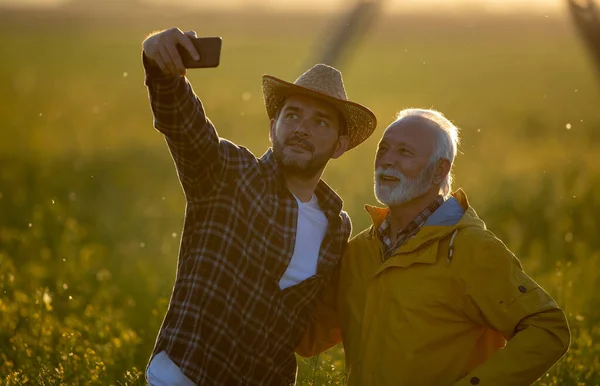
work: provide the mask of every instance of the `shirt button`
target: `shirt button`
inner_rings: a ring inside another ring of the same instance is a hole
[[[470,383],[473,385],[478,385],[480,383],[480,379],[477,377],[473,377],[470,379]]]
[[[525,286],[521,285],[520,287],[519,285],[519,291],[523,293],[527,292],[527,288]]]

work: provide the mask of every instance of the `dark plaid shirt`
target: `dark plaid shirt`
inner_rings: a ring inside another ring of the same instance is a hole
[[[345,249],[351,230],[350,220],[342,208],[342,201],[323,181],[319,182],[315,193],[329,222],[328,229],[321,246],[316,274],[297,285],[281,290],[278,284],[290,261],[294,250],[298,212],[297,202],[287,188],[270,149],[259,159],[248,150],[219,137],[212,124],[206,117],[202,104],[185,78],[165,77],[146,63],[146,79],[156,128],[163,133],[174,160],[187,203],[176,278],[169,306],[158,336],[153,355],[163,350],[180,368],[184,374],[198,385],[289,385],[295,382],[297,367],[294,351],[303,333],[317,295],[328,282]]]
[[[409,238],[417,234],[420,229],[424,226],[430,216],[443,204],[444,200],[443,196],[440,195],[413,220],[403,229],[397,233],[395,242],[392,242],[391,235],[391,228],[389,222],[389,213],[378,229],[384,250],[383,259],[386,260],[392,256],[396,250],[402,246]]]

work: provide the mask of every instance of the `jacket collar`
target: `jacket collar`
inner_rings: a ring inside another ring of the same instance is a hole
[[[416,235],[405,242],[397,251],[395,255],[413,252],[422,246],[438,240],[450,234],[455,230],[468,226],[485,226],[482,221],[478,218],[475,212],[469,204],[466,195],[462,189],[458,189],[431,217],[438,217],[431,219],[436,222],[429,221],[425,225]],[[369,231],[369,238],[378,238],[377,231],[380,225],[389,212],[389,208],[385,208],[366,205],[365,208],[369,214],[373,224]],[[460,213],[455,213],[457,208]]]
[[[364,207],[371,219],[373,225],[378,228],[383,222],[385,218],[386,218],[390,211],[389,207],[379,207],[366,204]],[[459,189],[450,196],[455,199],[455,203],[457,201],[465,212],[470,206],[468,201],[466,195],[462,189]],[[442,211],[449,203],[447,199],[446,202],[434,213],[438,213]],[[432,222],[428,221],[428,226]]]

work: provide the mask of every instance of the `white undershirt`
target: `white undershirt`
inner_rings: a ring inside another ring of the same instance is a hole
[[[298,207],[298,219],[294,253],[287,269],[284,273],[279,283],[280,288],[283,289],[295,285],[308,278],[316,274],[317,262],[320,248],[328,226],[328,220],[319,206],[317,198],[314,194],[309,202],[303,203],[297,197]]]

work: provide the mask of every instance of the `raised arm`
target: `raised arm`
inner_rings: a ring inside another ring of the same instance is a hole
[[[457,386],[477,384],[486,385],[530,385],[547,371],[568,349],[570,342],[570,332],[565,315],[553,299],[536,283],[524,273],[519,261],[500,241],[490,236],[480,260],[473,262],[474,271],[464,279],[468,289],[467,304],[467,313],[475,322],[489,327],[503,334],[508,341],[506,347],[496,352],[489,360],[478,367],[456,384]]]
[[[176,165],[179,177],[188,201],[198,200],[215,192],[228,174],[242,169],[246,163],[256,160],[248,150],[239,147],[228,141],[220,139],[213,125],[207,117],[201,102],[194,92],[191,85],[185,77],[185,69],[177,49],[180,45],[196,59],[198,54],[189,38],[196,36],[194,32],[185,32],[175,28],[150,35],[143,43],[143,62],[146,73],[145,82],[148,88],[155,128],[164,135]]]

